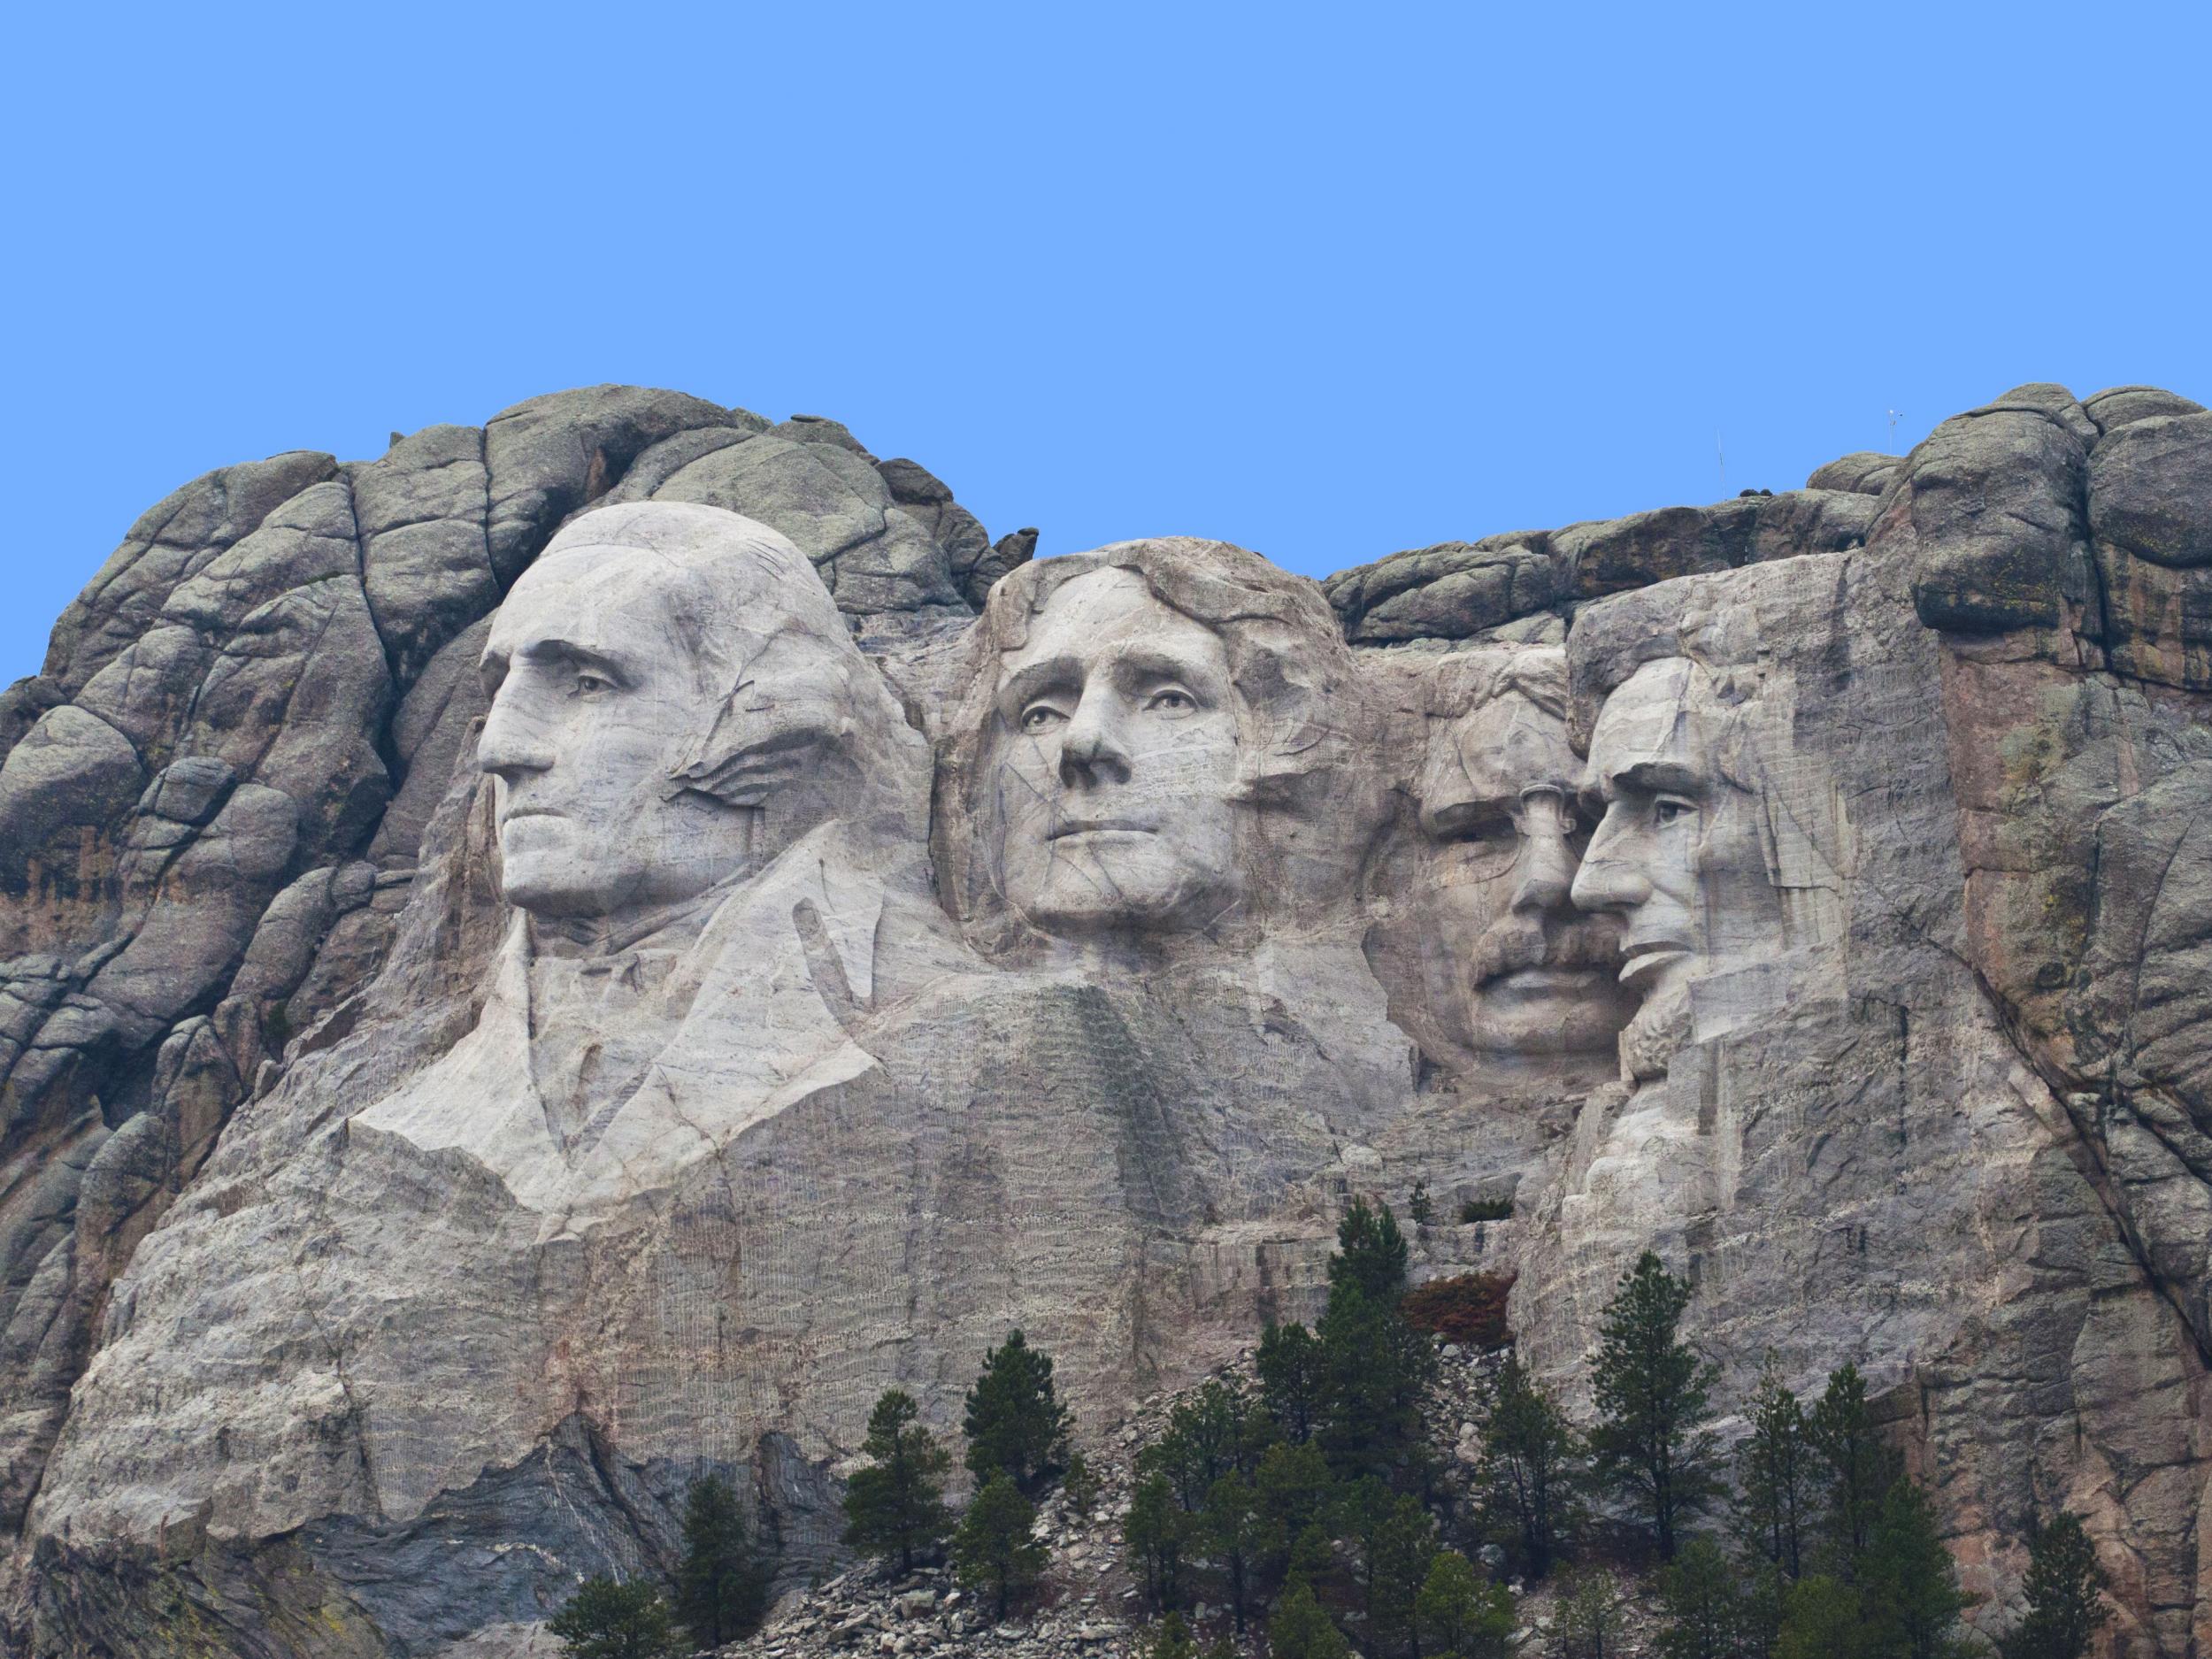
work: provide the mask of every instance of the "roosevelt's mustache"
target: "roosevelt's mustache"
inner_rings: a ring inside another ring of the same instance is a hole
[[[1506,974],[1531,968],[1610,968],[1619,958],[1618,926],[1610,918],[1584,917],[1547,927],[1540,915],[1515,912],[1498,919],[1477,939],[1469,954],[1471,981],[1477,986]]]

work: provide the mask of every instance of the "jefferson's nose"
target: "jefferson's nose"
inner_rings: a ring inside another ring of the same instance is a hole
[[[1094,782],[1102,777],[1119,783],[1128,782],[1131,773],[1130,756],[1120,726],[1119,698],[1110,688],[1094,685],[1085,692],[1062,738],[1059,769],[1064,784],[1073,784],[1082,778]]]
[[[552,747],[536,721],[522,706],[522,698],[515,689],[516,679],[511,675],[493,699],[476,749],[479,769],[511,783],[525,773],[549,769],[554,760]]]
[[[1571,899],[1578,909],[1594,912],[1630,910],[1648,899],[1652,891],[1650,880],[1627,855],[1630,849],[1623,807],[1618,803],[1609,806],[1591,841],[1571,884]]]

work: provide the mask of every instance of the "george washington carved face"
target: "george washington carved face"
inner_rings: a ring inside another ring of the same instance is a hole
[[[589,512],[567,526],[516,585],[494,622],[481,663],[491,703],[477,750],[480,767],[497,780],[496,812],[504,891],[511,902],[537,915],[623,920],[680,904],[772,857],[813,823],[864,794],[844,741],[884,700],[808,562],[777,533],[718,508],[650,503]]]

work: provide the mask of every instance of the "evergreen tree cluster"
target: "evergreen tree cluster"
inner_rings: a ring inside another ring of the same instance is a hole
[[[1963,1597],[1926,1492],[1880,1439],[1856,1368],[1837,1370],[1816,1401],[1800,1401],[1770,1358],[1744,1409],[1748,1430],[1727,1467],[1710,1425],[1716,1371],[1678,1336],[1691,1288],[1647,1252],[1623,1278],[1603,1319],[1590,1372],[1598,1416],[1586,1436],[1512,1354],[1489,1384],[1468,1549],[1492,1547],[1522,1577],[1540,1580],[1588,1548],[1599,1516],[1628,1525],[1662,1564],[1663,1659],[1959,1659]],[[1160,1435],[1138,1451],[1122,1533],[1127,1566],[1157,1618],[1144,1650],[1157,1659],[1201,1659],[1183,1611],[1202,1596],[1226,1609],[1239,1636],[1263,1625],[1274,1659],[1507,1659],[1516,1623],[1510,1594],[1444,1537],[1432,1511],[1437,1472],[1422,1439],[1422,1404],[1436,1373],[1436,1343],[1405,1317],[1409,1245],[1389,1208],[1355,1199],[1341,1220],[1321,1319],[1267,1327],[1256,1355],[1257,1388],[1214,1379],[1177,1402]],[[958,1580],[1002,1618],[1044,1571],[1035,1502],[1058,1484],[1073,1510],[1089,1513],[1098,1488],[1055,1392],[1052,1361],[1016,1330],[987,1355],[962,1422],[974,1496],[956,1517],[942,1496],[951,1455],[921,1424],[916,1401],[895,1388],[877,1401],[845,1501],[846,1543],[907,1568],[948,1554]],[[710,1478],[692,1488],[672,1606],[651,1583],[588,1581],[550,1625],[576,1659],[655,1659],[678,1650],[679,1628],[700,1647],[728,1642],[760,1622],[771,1574],[728,1484]],[[2026,1615],[1999,1641],[2002,1659],[2081,1659],[2106,1617],[2101,1573],[2078,1517],[2060,1514],[2032,1540]],[[1622,1649],[1623,1594],[1608,1572],[1584,1563],[1563,1580],[1557,1622],[1564,1659],[1610,1659]]]

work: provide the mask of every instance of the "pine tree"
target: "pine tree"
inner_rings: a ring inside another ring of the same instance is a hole
[[[1394,1493],[1380,1480],[1371,1476],[1360,1481],[1346,1497],[1341,1525],[1354,1548],[1357,1576],[1367,1620],[1369,1649],[1379,1655],[1401,1654],[1414,1646],[1417,1599],[1437,1549],[1432,1519],[1416,1498]]]
[[[1145,1651],[1145,1659],[1197,1659],[1196,1647],[1179,1613],[1170,1611],[1156,1626]]]
[[[1333,1287],[1318,1330],[1328,1389],[1327,1417],[1320,1439],[1333,1467],[1347,1480],[1366,1474],[1390,1475],[1423,1455],[1420,1406],[1437,1367],[1436,1349],[1430,1339],[1412,1330],[1396,1310],[1395,1301],[1376,1301],[1362,1288],[1363,1279],[1349,1275]]]
[[[1813,1445],[1809,1423],[1795,1394],[1784,1384],[1777,1359],[1770,1354],[1762,1372],[1748,1411],[1751,1431],[1738,1449],[1739,1477],[1735,1510],[1736,1527],[1746,1546],[1793,1583],[1802,1573],[1807,1543],[1817,1502],[1819,1455]]]
[[[1672,1563],[1661,1573],[1661,1597],[1664,1619],[1658,1645],[1664,1659],[1735,1659],[1743,1621],[1743,1609],[1735,1571],[1719,1548],[1709,1539],[1700,1536],[1684,1541]]]
[[[1856,1588],[1826,1574],[1809,1574],[1788,1588],[1783,1601],[1781,1623],[1773,1650],[1774,1659],[1860,1659],[1865,1648],[1864,1617]]]
[[[684,1553],[677,1575],[676,1615],[698,1647],[716,1647],[751,1632],[765,1612],[770,1574],[754,1548],[734,1489],[720,1476],[709,1476],[689,1488],[683,1526]]]
[[[1063,1478],[1063,1492],[1071,1512],[1087,1518],[1097,1502],[1100,1483],[1081,1450],[1071,1451]]]
[[[917,1553],[934,1548],[944,1540],[950,1524],[939,1485],[950,1457],[916,1420],[919,1412],[913,1399],[900,1389],[887,1390],[872,1412],[863,1450],[874,1463],[852,1476],[843,1504],[848,1524],[842,1541],[878,1555],[897,1555],[902,1571],[910,1571]]]
[[[1160,1438],[1138,1454],[1139,1472],[1158,1472],[1168,1478],[1183,1509],[1195,1514],[1217,1479],[1233,1471],[1249,1474],[1256,1467],[1274,1426],[1240,1389],[1210,1379],[1194,1394],[1177,1402]]]
[[[1893,1485],[1872,1526],[1861,1566],[1870,1654],[1881,1659],[1947,1659],[1962,1649],[1955,1632],[1960,1615],[1971,1603],[1959,1590],[1954,1562],[1941,1540],[1925,1489],[1916,1480],[1904,1477]]]
[[[1300,1578],[1292,1581],[1271,1611],[1268,1625],[1268,1644],[1271,1659],[1348,1659],[1351,1647],[1318,1603],[1310,1585]]]
[[[1269,1555],[1273,1540],[1269,1520],[1259,1506],[1254,1482],[1234,1470],[1216,1480],[1195,1519],[1194,1533],[1201,1553],[1219,1572],[1237,1632],[1245,1632],[1249,1603],[1262,1565]]]
[[[2100,1627],[2111,1617],[2103,1597],[2106,1580],[2079,1516],[2063,1511],[2032,1540],[2030,1564],[2025,1581],[2026,1610],[2021,1623],[2000,1642],[2005,1659],[2081,1659]]]
[[[1432,1217],[1433,1208],[1425,1179],[1417,1179],[1412,1189],[1409,1201],[1409,1215],[1417,1226],[1425,1226]]]
[[[1601,1568],[1589,1567],[1564,1577],[1555,1614],[1563,1659],[1617,1659],[1621,1651],[1625,1621],[1623,1594],[1612,1575]]]
[[[1508,1650],[1514,1624],[1513,1601],[1502,1586],[1484,1582],[1464,1556],[1448,1548],[1436,1553],[1417,1599],[1416,1621],[1423,1659],[1502,1659]]]
[[[1179,1604],[1182,1591],[1183,1561],[1190,1528],[1189,1517],[1177,1502],[1171,1483],[1164,1473],[1140,1473],[1124,1523],[1124,1541],[1126,1558],[1154,1606],[1166,1610]]]
[[[1279,1443],[1267,1450],[1254,1478],[1255,1499],[1265,1529],[1270,1552],[1263,1569],[1270,1577],[1286,1578],[1303,1567],[1309,1574],[1320,1571],[1325,1553],[1325,1540],[1316,1549],[1315,1540],[1325,1540],[1326,1529],[1338,1497],[1336,1485],[1318,1446],[1312,1443]]]
[[[1841,1578],[1855,1579],[1859,1563],[1869,1544],[1886,1493],[1897,1477],[1896,1458],[1878,1440],[1868,1405],[1864,1380],[1855,1366],[1848,1363],[1830,1374],[1824,1395],[1809,1414],[1809,1441],[1824,1466],[1828,1493],[1826,1526],[1833,1563]]]
[[[1648,1519],[1661,1560],[1672,1560],[1682,1521],[1709,1502],[1716,1488],[1711,1471],[1717,1454],[1711,1432],[1704,1426],[1717,1368],[1703,1363],[1676,1334],[1691,1294],[1689,1285],[1668,1273],[1656,1256],[1647,1250],[1623,1279],[1604,1317],[1593,1379],[1600,1418],[1589,1439],[1601,1474],[1618,1479],[1633,1493]]]
[[[1563,1412],[1530,1377],[1515,1355],[1509,1355],[1490,1389],[1483,1455],[1475,1481],[1479,1515],[1486,1535],[1507,1549],[1532,1580],[1548,1576],[1563,1544],[1579,1520],[1579,1490],[1585,1477],[1583,1448]]]
[[[1047,1549],[1034,1536],[1036,1510],[1003,1471],[995,1473],[969,1506],[954,1537],[951,1552],[956,1578],[964,1588],[993,1597],[995,1618],[1003,1619],[1012,1598],[1035,1583],[1046,1565]]]
[[[623,1582],[602,1574],[586,1580],[548,1623],[548,1631],[562,1641],[565,1659],[666,1659],[680,1650],[669,1608],[658,1590],[641,1581]]]
[[[1409,1248],[1387,1203],[1371,1208],[1363,1198],[1355,1198],[1340,1222],[1338,1250],[1328,1260],[1327,1270],[1332,1293],[1348,1283],[1370,1302],[1389,1307],[1405,1289]]]
[[[1263,1404],[1285,1437],[1297,1443],[1309,1440],[1320,1425],[1326,1409],[1326,1371],[1320,1344],[1302,1323],[1281,1326],[1270,1322],[1263,1330],[1256,1361]]]
[[[1022,1330],[1013,1329],[1001,1348],[988,1351],[979,1378],[965,1397],[964,1432],[968,1441],[966,1464],[980,1488],[995,1472],[1005,1471],[1025,1495],[1033,1497],[1046,1489],[1064,1464],[1071,1424],[1069,1413],[1056,1400],[1051,1358],[1028,1346]]]

